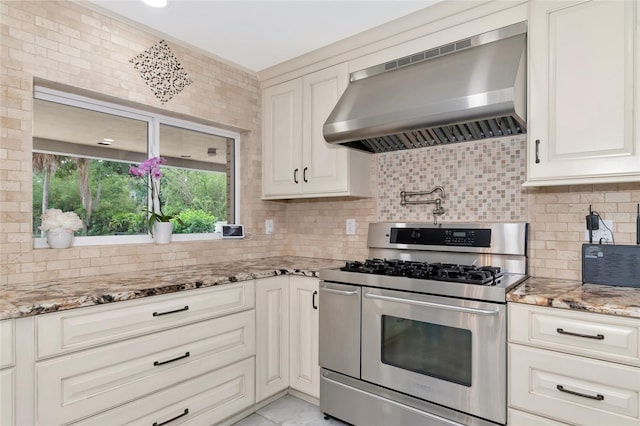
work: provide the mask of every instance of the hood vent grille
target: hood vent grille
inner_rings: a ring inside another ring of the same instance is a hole
[[[359,74],[358,72],[354,72],[351,77],[351,81],[361,78],[369,77],[375,74],[388,71],[439,57],[473,47],[471,38],[463,40],[443,46],[421,52],[385,63],[383,66],[373,67],[367,70],[366,73]]]
[[[451,143],[470,141],[514,135],[524,134],[527,130],[511,116],[490,119],[444,126],[428,128],[384,136],[342,143],[346,146],[368,152],[377,153],[434,146]]]

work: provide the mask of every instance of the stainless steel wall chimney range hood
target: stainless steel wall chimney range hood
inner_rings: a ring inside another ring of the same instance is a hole
[[[526,133],[526,21],[353,73],[349,85],[325,123],[323,129],[325,139],[329,142],[368,152],[378,153]]]

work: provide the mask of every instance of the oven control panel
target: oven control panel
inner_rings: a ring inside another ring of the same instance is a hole
[[[427,245],[450,246],[487,247],[491,247],[491,229],[475,229],[453,228],[392,228],[389,242],[393,244],[408,244]]]

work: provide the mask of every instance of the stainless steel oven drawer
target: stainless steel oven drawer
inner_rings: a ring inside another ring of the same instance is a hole
[[[319,362],[322,367],[356,378],[360,378],[360,338],[361,304],[361,287],[322,281],[320,285],[319,298],[320,309],[319,338]]]
[[[362,381],[322,369],[320,383],[320,409],[324,413],[355,425],[442,426],[496,426],[496,424],[485,421],[445,407],[433,404]]]

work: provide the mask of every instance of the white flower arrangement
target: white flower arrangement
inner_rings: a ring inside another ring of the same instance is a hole
[[[76,232],[84,226],[82,221],[75,212],[63,212],[59,209],[48,209],[41,216],[41,226],[38,227],[42,231],[49,231],[57,228],[61,228],[68,232]]]

